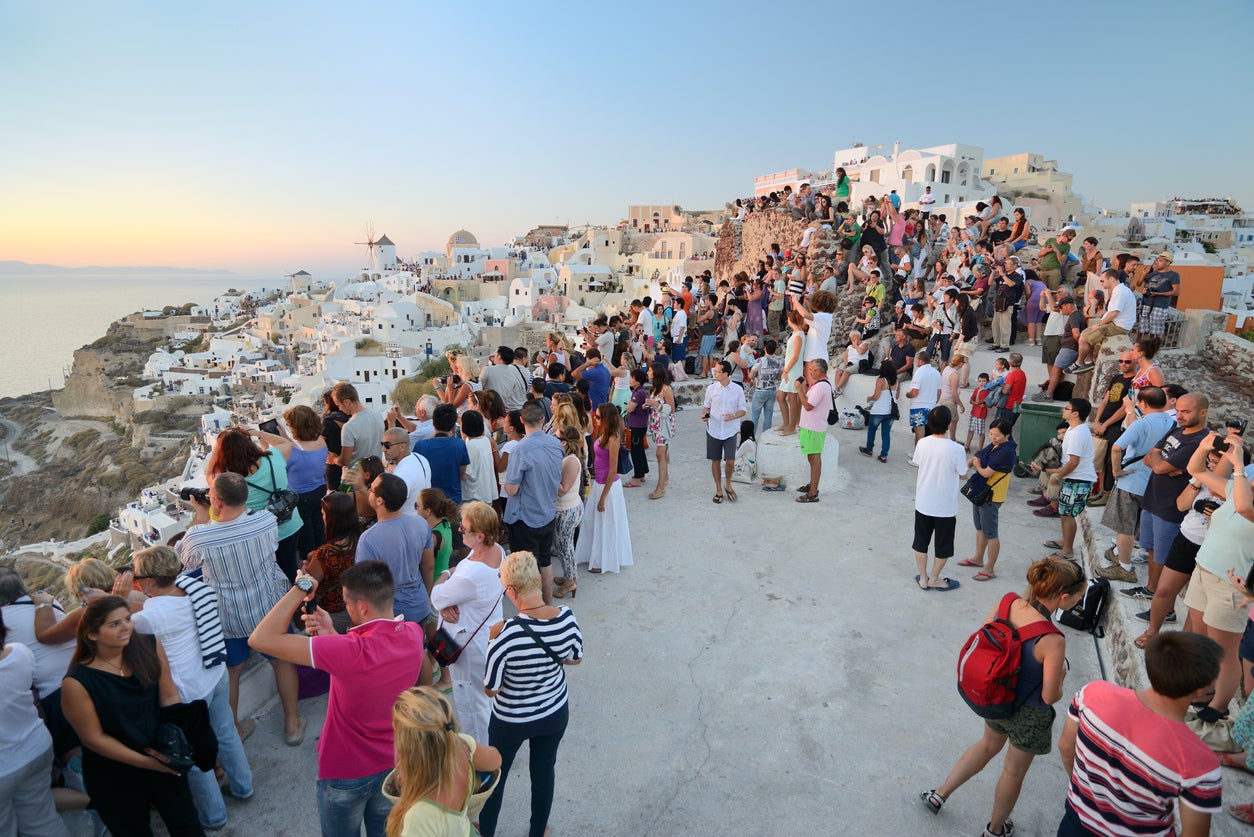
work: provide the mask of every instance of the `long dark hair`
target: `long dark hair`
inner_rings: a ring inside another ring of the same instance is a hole
[[[898,378],[897,375],[897,370],[891,359],[882,361],[878,370],[878,377],[885,378],[890,386],[896,386]]]
[[[353,496],[345,492],[334,491],[323,495],[320,503],[325,522],[325,534],[326,542],[335,544],[350,551],[355,551],[360,532],[360,525]]]
[[[652,382],[651,394],[656,397],[660,396],[665,387],[670,383],[670,374],[668,369],[664,363],[660,362],[655,362],[651,364]]]
[[[70,665],[85,665],[96,659],[97,641],[88,635],[98,632],[114,611],[123,610],[130,614],[129,604],[121,596],[105,596],[94,599],[86,606],[77,630],[77,645]],[[161,664],[155,652],[154,645],[143,636],[132,633],[132,637],[122,652],[123,661],[131,670],[134,677],[146,688],[154,684],[160,679]]]
[[[597,407],[596,414],[599,423],[600,431],[597,437],[603,448],[608,447],[608,442],[611,438],[622,435],[623,425],[619,409],[609,402],[604,402]]]
[[[219,435],[210,458],[210,464],[206,471],[207,476],[212,477],[225,472],[233,472],[245,477],[250,476],[265,453],[252,439],[244,428],[230,428]]]

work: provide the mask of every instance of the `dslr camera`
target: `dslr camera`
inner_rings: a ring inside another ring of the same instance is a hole
[[[1242,437],[1247,428],[1248,419],[1229,418],[1225,424],[1229,432]],[[1229,444],[1226,438],[1217,438],[1213,444],[1213,450],[1219,453],[1226,453],[1229,447]]]
[[[209,505],[208,493],[208,489],[189,486],[180,488],[179,497],[183,502],[189,502],[194,498],[196,502],[202,505]]]

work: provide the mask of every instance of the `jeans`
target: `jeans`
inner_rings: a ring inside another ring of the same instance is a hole
[[[633,467],[633,479],[642,480],[649,472],[647,460],[644,446],[647,433],[647,427],[635,428],[630,428],[631,436],[630,455]]]
[[[754,392],[751,402],[750,417],[755,427],[755,431],[760,433],[771,428],[773,419],[773,410],[775,402],[776,389],[765,389],[759,386]],[[759,424],[759,417],[764,417],[765,424]]]
[[[867,424],[867,437],[866,448],[873,451],[876,431],[880,431],[882,443],[880,456],[887,457],[890,447],[890,431],[894,420],[890,414],[882,415],[870,413]]]
[[[549,716],[532,722],[514,723],[500,720],[495,715],[491,718],[489,728],[489,744],[500,751],[502,757],[501,776],[498,786],[485,805],[480,816],[480,832],[483,837],[494,837],[509,772],[518,750],[524,742],[529,742],[530,758],[531,800],[530,837],[542,837],[548,823],[554,789],[555,764],[558,748],[568,722],[568,705],[563,705],[561,709]]]
[[[68,837],[69,833],[55,809],[50,787],[50,778],[53,759],[53,750],[51,745],[30,761],[20,765],[6,764],[6,769],[12,769],[0,778],[0,833],[42,835],[49,837]]]
[[[385,824],[393,804],[381,792],[389,770],[374,775],[355,779],[318,779],[317,784],[317,799],[322,837],[357,837],[364,821],[367,837],[385,837]]]
[[[951,355],[952,339],[952,335],[948,334],[942,334],[936,333],[929,340],[928,349],[933,358],[939,357],[943,365],[948,364]]]
[[[230,793],[237,798],[244,799],[252,797],[253,789],[251,770],[235,725],[234,717],[229,702],[229,677],[224,665],[220,680],[211,693],[205,697],[208,708],[210,726],[218,740],[218,760],[229,779]],[[218,828],[227,822],[227,812],[214,771],[206,772],[193,768],[187,776],[203,828]]]

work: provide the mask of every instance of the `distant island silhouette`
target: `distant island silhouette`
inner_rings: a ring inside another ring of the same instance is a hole
[[[163,266],[102,266],[94,265],[77,268],[46,264],[35,264],[11,260],[0,260],[0,275],[29,275],[33,276],[59,274],[102,275],[110,275],[122,273],[134,275],[155,274],[165,275],[172,274],[201,275],[234,275],[234,271],[226,269],[200,269]]]

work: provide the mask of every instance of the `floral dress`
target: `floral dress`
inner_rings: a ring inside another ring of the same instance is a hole
[[[668,445],[675,435],[676,423],[672,408],[663,400],[659,408],[650,409],[648,428],[650,438],[655,446],[661,446]]]

